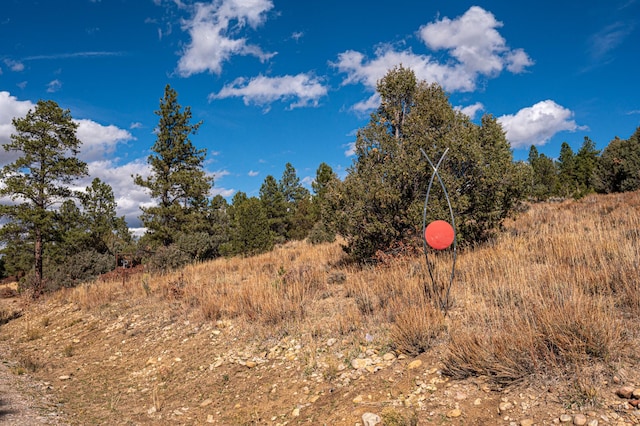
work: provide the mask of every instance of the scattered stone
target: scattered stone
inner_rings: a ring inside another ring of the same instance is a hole
[[[523,419],[519,422],[519,426],[532,426],[534,425],[534,421],[532,419],[528,418],[527,419]]]
[[[300,408],[296,407],[298,408],[295,408],[292,412],[292,416],[295,417],[299,417],[300,415]]]
[[[628,399],[632,396],[635,389],[631,386],[623,386],[616,391],[616,395],[620,397],[621,398]]]
[[[378,415],[374,413],[367,412],[362,415],[363,426],[375,426],[381,422],[381,417]]]
[[[388,352],[383,355],[383,360],[386,361],[390,361],[395,360],[396,357],[394,353],[390,352]]]
[[[513,404],[510,402],[501,402],[499,405],[498,410],[499,414],[505,413],[505,412],[510,410],[513,408]]]
[[[640,388],[637,388],[636,390],[635,388],[632,394],[633,398],[638,399],[640,399]]]
[[[587,426],[598,426],[599,423],[597,419],[593,419],[588,422]]]
[[[449,418],[456,418],[461,416],[462,415],[462,411],[459,409],[452,409],[446,413],[446,417]]]
[[[358,404],[362,402],[363,400],[364,399],[362,395],[360,395],[356,396],[353,400],[353,403]]]
[[[577,426],[582,426],[586,425],[587,421],[587,419],[585,415],[580,413],[578,414],[576,414],[573,419],[573,424]]]
[[[419,360],[415,360],[409,363],[407,368],[410,370],[416,369],[420,367],[422,365],[422,361],[418,359]]]
[[[351,364],[353,368],[357,370],[362,369],[371,364],[371,360],[367,358],[356,358],[352,360]]]
[[[326,343],[327,346],[330,347],[334,345],[337,341],[337,339],[333,338],[329,338]]]
[[[59,380],[70,380],[71,376],[67,375],[63,375],[58,377]]]
[[[254,368],[257,364],[256,362],[252,361],[247,361],[246,364],[247,367],[250,368]]]
[[[205,407],[213,403],[213,400],[209,398],[200,403],[200,407]]]
[[[572,416],[567,414],[562,414],[560,417],[560,422],[563,423],[567,423],[572,421]]]
[[[206,422],[209,423],[214,423],[215,419],[214,421],[214,416],[211,414],[210,413],[207,417],[207,418]]]

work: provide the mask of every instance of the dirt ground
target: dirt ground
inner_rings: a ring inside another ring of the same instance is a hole
[[[599,382],[594,401],[572,401],[565,387],[528,383],[495,390],[482,378],[454,381],[442,375],[438,348],[414,358],[393,353],[364,328],[341,335],[333,335],[314,320],[333,310],[347,309],[340,285],[332,285],[307,322],[266,330],[259,326],[231,320],[206,322],[198,319],[185,307],[152,297],[136,300],[116,298],[96,309],[86,311],[58,296],[27,305],[15,297],[0,299],[5,311],[15,311],[15,317],[0,327],[0,423],[15,425],[51,424],[56,425],[284,425],[303,424],[364,426],[363,415],[379,416],[386,425],[549,425],[553,424],[624,425],[640,424],[640,412],[615,393],[624,384],[639,384],[636,366],[619,366],[620,376]]]

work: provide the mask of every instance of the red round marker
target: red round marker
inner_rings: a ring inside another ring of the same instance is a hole
[[[428,225],[425,230],[425,238],[428,245],[434,249],[441,250],[448,248],[454,242],[454,229],[449,223],[443,220],[436,220]]]

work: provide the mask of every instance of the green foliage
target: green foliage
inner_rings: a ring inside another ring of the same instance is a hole
[[[273,235],[269,226],[269,221],[266,210],[261,200],[255,197],[248,198],[245,193],[239,192],[234,196],[232,204],[229,210],[231,223],[230,232],[230,239],[228,243],[223,244],[220,248],[221,254],[228,256],[239,255],[250,256],[259,254],[271,250],[274,244]]]
[[[287,202],[283,193],[276,180],[272,175],[268,175],[265,179],[260,189],[260,200],[268,221],[268,228],[271,232],[274,242],[279,243],[286,241],[287,231]]]
[[[160,102],[160,108],[156,113],[160,118],[156,131],[157,139],[152,148],[153,153],[147,158],[151,168],[151,175],[145,178],[139,175],[134,177],[134,183],[148,189],[151,196],[159,202],[156,206],[140,208],[143,212],[141,218],[148,234],[148,240],[156,244],[167,246],[174,242],[175,236],[182,232],[187,232],[189,228],[202,221],[206,213],[208,201],[207,197],[212,185],[212,178],[206,175],[203,169],[203,163],[206,157],[206,149],[196,149],[188,136],[196,133],[202,122],[190,124],[192,116],[190,107],[182,108],[177,100],[177,93],[167,84],[163,98]]]
[[[432,170],[420,150],[424,150],[433,161],[437,161],[448,147],[448,153],[439,171],[449,193],[459,229],[460,242],[469,244],[485,240],[490,237],[524,195],[525,183],[521,168],[513,163],[510,147],[499,124],[493,116],[483,117],[481,126],[474,125],[466,116],[454,110],[442,88],[437,85],[423,82],[415,83],[415,75],[411,70],[399,67],[390,71],[378,84],[378,90],[381,95],[381,105],[366,127],[359,130],[356,141],[356,158],[345,180],[330,190],[327,198],[331,209],[335,214],[334,222],[338,230],[347,240],[346,250],[356,259],[365,260],[378,252],[419,243],[418,235],[421,229],[424,198]],[[449,218],[445,197],[438,185],[434,185],[431,196],[428,220]]]
[[[11,231],[20,230],[20,241],[33,241],[34,289],[34,296],[43,292],[43,257],[44,243],[53,238],[55,219],[55,204],[74,195],[69,186],[78,178],[87,175],[87,165],[76,157],[82,142],[76,137],[77,124],[73,121],[69,111],[61,109],[55,102],[39,100],[34,110],[30,110],[24,118],[15,118],[11,121],[17,133],[11,135],[11,141],[4,145],[5,151],[17,153],[19,156],[14,162],[2,167],[3,185],[0,189],[0,196],[8,196],[18,204],[1,206],[0,214],[13,222],[15,226]],[[2,237],[7,235],[3,230]]]
[[[632,136],[626,140],[620,139],[617,137],[609,143],[602,153],[595,172],[595,185],[598,192],[610,193],[632,191],[640,189],[640,127],[638,127]]]
[[[558,186],[558,175],[556,165],[552,159],[543,154],[539,154],[536,146],[531,146],[528,159],[529,164],[532,169],[532,179],[530,189],[530,194],[532,198],[539,201],[547,199],[555,194]]]

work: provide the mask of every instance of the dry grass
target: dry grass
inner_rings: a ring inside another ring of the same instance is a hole
[[[460,253],[451,296],[450,314],[446,319],[429,298],[429,277],[423,257],[395,259],[378,268],[345,266],[339,244],[309,245],[302,242],[291,243],[257,257],[225,259],[194,265],[166,275],[143,274],[112,282],[96,283],[65,291],[60,296],[89,311],[107,306],[115,300],[126,300],[133,304],[147,300],[166,301],[174,311],[198,315],[203,322],[239,318],[254,326],[277,329],[284,324],[313,324],[313,336],[337,335],[348,336],[375,328],[376,337],[388,341],[396,351],[414,355],[427,351],[436,344],[445,352],[444,372],[454,377],[485,376],[495,384],[505,385],[535,376],[576,371],[596,363],[605,367],[633,354],[634,319],[640,314],[640,192],[625,195],[591,196],[579,201],[536,205],[505,226],[505,232],[489,245]],[[434,257],[437,276],[448,278],[450,257]],[[335,309],[319,308],[325,300],[331,300]]]

